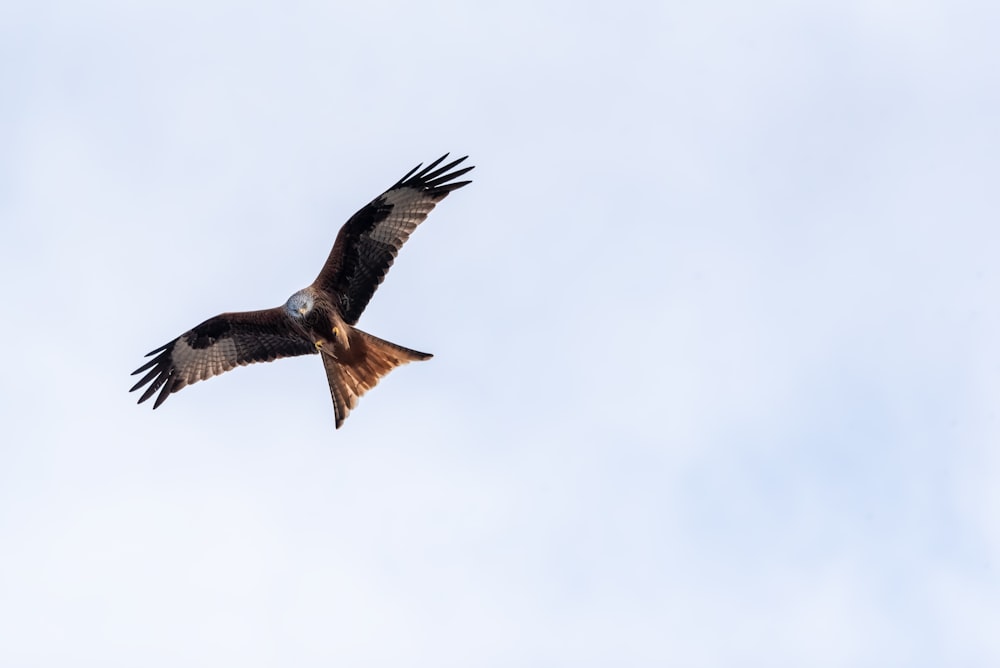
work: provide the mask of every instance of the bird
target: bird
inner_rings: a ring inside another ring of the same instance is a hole
[[[291,295],[284,305],[264,310],[222,313],[205,321],[144,356],[150,359],[130,375],[146,374],[131,388],[130,393],[145,387],[137,403],[142,404],[158,392],[152,408],[157,409],[171,395],[196,382],[211,378],[240,366],[303,355],[319,354],[324,366],[333,403],[336,429],[340,428],[360,398],[394,368],[410,362],[430,359],[433,355],[394,344],[354,327],[393,263],[401,247],[440,201],[472,180],[457,180],[475,167],[462,165],[468,155],[442,165],[450,154],[446,154],[424,167],[422,162],[348,219],[339,231],[331,251],[315,282]]]

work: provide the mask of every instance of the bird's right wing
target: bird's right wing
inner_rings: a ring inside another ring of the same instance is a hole
[[[131,374],[148,373],[129,390],[135,391],[149,384],[137,402],[142,403],[161,390],[154,403],[154,409],[161,405],[169,395],[182,389],[189,384],[221,374],[236,367],[257,362],[268,362],[279,358],[317,353],[315,345],[295,328],[281,307],[266,310],[220,314],[204,322],[165,345],[149,353],[146,357],[156,356]]]
[[[353,215],[341,229],[325,265],[313,285],[324,293],[335,303],[339,300],[340,313],[348,324],[355,324],[393,263],[400,249],[419,224],[424,221],[432,209],[451,192],[468,184],[468,180],[456,180],[471,170],[472,166],[457,168],[467,157],[463,157],[443,165],[446,154],[425,167],[418,165],[387,190]]]

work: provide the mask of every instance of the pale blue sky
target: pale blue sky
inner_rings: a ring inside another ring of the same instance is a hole
[[[10,3],[0,8],[0,286],[7,308],[0,392],[0,665],[9,666],[886,666],[1000,665],[1000,239],[999,8],[987,2],[527,3],[116,3],[93,3]],[[475,182],[446,200],[413,236],[360,323],[365,330],[436,356],[389,375],[336,432],[322,365],[313,357],[242,369],[185,390],[154,413],[126,392],[143,354],[217,312],[275,306],[314,278],[345,218],[416,164],[446,151],[471,155]]]

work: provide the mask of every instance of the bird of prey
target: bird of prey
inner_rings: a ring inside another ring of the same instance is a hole
[[[137,403],[144,402],[159,391],[152,408],[157,408],[172,394],[193,383],[213,377],[238,366],[309,354],[321,354],[334,406],[336,427],[340,428],[360,397],[394,368],[409,362],[428,359],[433,356],[397,345],[368,334],[354,326],[411,233],[447,194],[472,182],[456,180],[474,167],[457,168],[468,156],[444,164],[447,154],[425,167],[420,164],[350,218],[340,230],[326,262],[313,284],[292,294],[283,306],[259,311],[224,313],[209,319],[145,356],[152,358],[131,375],[147,372],[129,391],[135,391],[148,384]]]

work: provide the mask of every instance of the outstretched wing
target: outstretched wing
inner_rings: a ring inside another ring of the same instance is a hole
[[[149,371],[130,391],[135,391],[149,384],[139,399],[138,403],[146,402],[158,389],[162,388],[154,403],[154,409],[160,406],[170,394],[178,391],[190,384],[225,372],[238,366],[318,352],[313,343],[297,331],[281,307],[258,311],[221,314],[206,321],[167,344],[145,355],[154,357],[131,375]]]
[[[355,324],[389,269],[403,244],[434,207],[452,191],[471,182],[454,180],[470,171],[473,167],[456,168],[467,156],[438,167],[447,158],[446,154],[423,169],[418,165],[384,193],[353,215],[341,229],[325,265],[313,286],[329,295],[331,302],[338,305],[343,319],[349,324]]]

